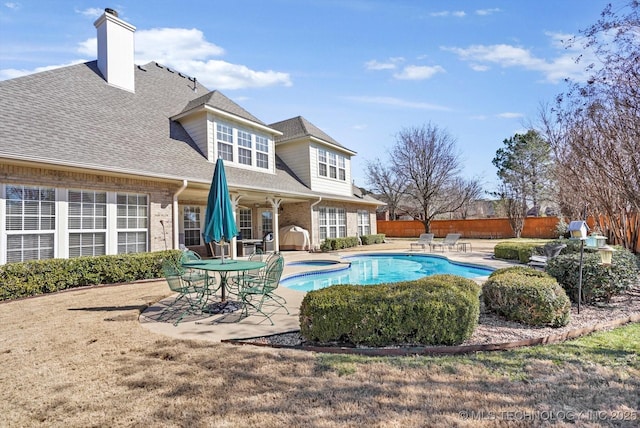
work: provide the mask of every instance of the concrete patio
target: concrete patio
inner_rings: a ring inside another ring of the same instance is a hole
[[[223,314],[211,315],[207,314],[186,316],[177,326],[173,325],[174,318],[163,315],[163,311],[175,296],[171,296],[151,306],[140,315],[140,325],[155,333],[181,339],[194,339],[218,342],[222,340],[256,337],[299,330],[299,309],[305,293],[289,289],[282,286],[277,289],[277,294],[287,299],[288,315],[282,310],[277,311],[272,317],[274,323],[273,327],[266,318],[255,314],[240,320],[240,311]],[[431,254],[422,250],[410,251],[410,240],[402,239],[388,239],[386,243],[364,246],[328,253],[311,253],[303,251],[283,252],[285,263],[282,279],[301,273],[335,268],[335,266],[325,266],[291,265],[290,262],[314,260],[329,260],[340,261],[341,257],[375,252]],[[500,240],[463,240],[469,244],[466,251],[439,251],[433,254],[446,257],[450,260],[496,268],[511,266],[512,263],[493,259],[493,248]]]

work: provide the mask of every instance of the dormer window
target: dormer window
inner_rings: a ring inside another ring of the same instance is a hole
[[[269,149],[269,142],[267,138],[262,136],[256,135],[256,166],[262,168],[268,169],[269,167],[268,157]]]
[[[252,165],[252,147],[251,134],[242,130],[238,130],[238,155],[239,163],[247,165]]]
[[[218,152],[218,156],[224,160],[228,161],[233,162],[233,129],[229,126],[217,122],[217,130]]]
[[[319,176],[344,181],[346,180],[346,161],[344,156],[333,152],[322,149],[318,149],[318,172]]]
[[[270,146],[272,142],[268,137],[249,128],[243,128],[227,122],[217,121],[215,126],[216,132],[215,144],[217,145],[217,156],[224,160],[239,166],[269,170],[270,166]]]

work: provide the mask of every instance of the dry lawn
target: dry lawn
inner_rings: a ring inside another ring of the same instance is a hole
[[[0,304],[0,426],[57,426],[74,427],[111,426],[266,427],[306,426],[311,427],[362,426],[396,427],[415,426],[527,426],[548,424],[590,426],[610,425],[637,426],[640,406],[640,363],[637,343],[640,330],[638,323],[622,329],[636,345],[630,350],[604,340],[595,353],[578,341],[556,347],[461,357],[372,358],[340,356],[193,341],[180,341],[154,335],[139,325],[136,317],[143,306],[168,294],[165,282],[148,283],[86,289]]]

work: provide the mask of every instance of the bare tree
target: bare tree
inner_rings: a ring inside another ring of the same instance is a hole
[[[371,192],[375,193],[378,198],[387,204],[390,219],[395,221],[398,208],[402,200],[407,186],[404,180],[392,170],[390,166],[383,165],[379,158],[374,161],[366,163],[366,173]]]
[[[599,21],[581,33],[581,37],[571,41],[574,45],[580,42],[594,50],[600,60],[600,64],[586,64],[591,76],[586,83],[578,82],[571,83],[568,91],[558,96],[556,105],[551,114],[542,115],[545,132],[552,144],[557,164],[558,177],[565,201],[572,204],[575,213],[576,195],[580,196],[583,205],[589,200],[589,212],[613,241],[631,249],[635,248],[640,231],[640,2],[634,0],[626,7],[627,15],[621,15],[609,5],[604,10]]]
[[[403,182],[408,183],[405,192],[415,203],[414,218],[418,218],[423,222],[426,232],[430,232],[430,223],[438,215],[453,212],[457,210],[470,200],[478,198],[481,193],[481,187],[477,179],[464,179],[460,177],[461,169],[461,162],[458,154],[455,150],[455,140],[445,131],[432,124],[428,124],[421,127],[405,128],[397,134],[395,146],[391,150],[391,163],[394,171]]]

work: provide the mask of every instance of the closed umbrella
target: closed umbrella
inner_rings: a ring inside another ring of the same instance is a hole
[[[237,234],[237,228],[233,214],[234,212],[230,199],[224,167],[222,159],[218,159],[216,164],[210,189],[206,211],[204,235],[205,243],[209,243],[213,241],[220,243],[222,246],[222,263],[224,263],[224,245],[225,241],[231,241]]]

